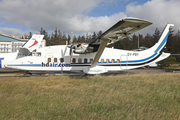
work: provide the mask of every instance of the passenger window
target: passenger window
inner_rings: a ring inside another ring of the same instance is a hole
[[[104,59],[101,59],[101,63],[104,63]]]
[[[90,63],[94,62],[93,61],[93,59],[90,59]]]
[[[112,63],[115,63],[115,61],[116,60],[112,59]]]
[[[109,63],[109,59],[106,59],[106,63]]]
[[[117,63],[120,63],[120,61],[121,60],[117,59]]]
[[[75,57],[74,59],[73,57],[72,63],[75,63],[76,61]]]
[[[57,58],[54,58],[54,62],[57,62]]]
[[[82,61],[82,59],[80,57],[78,60],[78,63],[81,63]]]
[[[87,63],[87,59],[85,57],[84,62],[85,63]]]
[[[51,62],[51,58],[48,58],[48,62]]]
[[[63,63],[64,62],[64,58],[60,58],[60,62]]]

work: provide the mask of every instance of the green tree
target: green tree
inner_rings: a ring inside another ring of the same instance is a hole
[[[167,42],[165,52],[175,53],[176,51],[176,47],[177,49],[176,44],[177,46],[176,40],[174,34],[174,29],[173,31],[171,28],[169,33]]]
[[[32,36],[32,32],[29,32],[28,38],[29,40]]]
[[[94,32],[93,31],[92,40],[95,40],[97,37],[96,33]]]
[[[169,67],[171,65],[169,64],[174,64],[176,60],[176,58],[172,56],[169,57],[159,62],[158,63],[158,67],[162,68]]]
[[[144,38],[143,45],[144,46],[146,47],[149,48],[153,45],[152,42],[152,37],[148,32]]]
[[[50,46],[51,45],[50,42],[49,36],[47,31],[46,33],[46,30],[41,27],[40,34],[45,36],[44,37],[43,39],[47,40],[46,41],[46,46]]]

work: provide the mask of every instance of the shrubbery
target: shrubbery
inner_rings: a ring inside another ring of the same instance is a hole
[[[158,63],[158,67],[162,68],[169,67],[171,63],[172,64],[175,64],[176,60],[176,58],[172,56],[169,57],[159,62]]]

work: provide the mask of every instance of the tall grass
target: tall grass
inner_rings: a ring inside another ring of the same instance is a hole
[[[115,76],[89,76],[69,77],[65,76],[51,77],[4,77],[0,78],[0,119],[69,119],[136,119],[180,119],[180,74],[179,73],[175,74],[142,74]]]

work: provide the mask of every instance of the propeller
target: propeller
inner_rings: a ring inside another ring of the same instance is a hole
[[[73,38],[73,32],[71,32],[71,38],[68,45],[66,46],[69,48],[70,48],[69,54],[71,57],[71,62],[73,60],[73,56],[72,58],[73,53],[80,54],[85,54],[89,51],[85,49],[87,49],[87,47],[86,47],[81,43],[77,43],[73,44],[74,39]],[[73,50],[74,48],[74,52]]]
[[[73,45],[72,44],[74,40],[73,37],[73,32],[71,32],[71,38],[69,42],[69,44]]]

